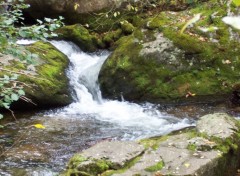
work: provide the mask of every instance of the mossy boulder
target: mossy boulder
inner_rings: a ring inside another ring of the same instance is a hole
[[[27,50],[38,55],[37,59],[35,60],[36,64],[30,65],[20,62],[16,59],[10,59],[4,64],[3,64],[6,69],[17,73],[18,72],[23,74],[19,74],[19,81],[23,82],[26,86],[24,88],[26,95],[24,95],[36,104],[36,106],[30,103],[20,100],[14,103],[13,104],[12,108],[20,109],[22,110],[30,107],[33,108],[46,108],[69,105],[72,101],[72,98],[70,94],[69,87],[69,82],[65,72],[67,68],[69,63],[68,58],[49,43],[37,42],[31,45],[26,46]],[[2,71],[1,75],[5,74],[9,74],[9,72]],[[14,67],[11,65],[14,64]]]
[[[94,175],[111,176],[150,176],[159,175],[166,176],[170,175],[175,176],[179,175],[184,176],[191,176],[195,175],[202,176],[216,176],[234,175],[239,166],[240,156],[240,142],[239,138],[240,132],[240,122],[233,117],[223,113],[216,113],[201,117],[197,123],[196,128],[194,127],[183,129],[179,131],[176,131],[164,136],[154,137],[135,142],[117,141],[104,141],[80,153],[73,156],[69,161],[67,171],[61,175],[68,176],[79,176],[84,175],[89,176]],[[118,163],[118,167],[113,166]],[[128,148],[130,143],[132,147]],[[208,124],[205,123],[207,119]],[[99,164],[101,158],[101,164]]]
[[[128,142],[114,141],[108,142],[110,141],[105,141],[95,145],[95,146],[73,156],[68,163],[66,172],[61,175],[65,175],[68,176],[77,175],[75,176],[82,175],[89,175],[89,176],[93,175],[97,175],[109,170],[113,169],[114,170],[120,169],[124,167],[129,164],[129,162],[143,153],[144,149],[143,145],[141,145],[135,142]]]
[[[122,95],[125,99],[133,101],[168,102],[209,102],[224,101],[231,95],[233,85],[239,82],[240,76],[240,63],[239,56],[240,48],[237,40],[230,40],[232,33],[229,32],[229,27],[222,22],[222,17],[226,16],[227,7],[222,5],[215,0],[200,4],[194,8],[185,11],[177,12],[164,12],[146,19],[142,18],[146,25],[138,26],[130,36],[123,37],[115,44],[116,48],[109,58],[106,60],[100,73],[100,82],[104,97],[117,98]],[[202,12],[202,18],[192,27],[187,28],[183,33],[180,33],[182,27],[186,24],[188,20],[182,21],[182,19],[190,19],[196,14]],[[202,26],[206,28],[216,27],[217,30],[212,30],[203,33]],[[239,34],[239,31],[233,30],[233,33]],[[218,11],[218,17],[213,13]]]
[[[73,25],[65,26],[58,30],[59,35],[58,38],[58,39],[62,39],[74,42],[77,45],[84,51],[92,52],[96,50],[98,46],[98,43],[97,38],[95,35],[91,35],[87,29],[81,25],[80,24],[77,24]]]

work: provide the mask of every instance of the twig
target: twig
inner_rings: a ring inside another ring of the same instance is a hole
[[[30,103],[36,106],[38,105],[32,101],[32,100],[24,96],[21,96],[20,99],[28,103]]]
[[[17,117],[16,119],[14,112],[10,109],[8,107],[7,111],[8,110],[11,112],[12,116],[15,120],[16,121],[17,121]]]

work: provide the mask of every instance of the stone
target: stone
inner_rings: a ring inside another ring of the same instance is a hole
[[[111,141],[105,141],[100,143],[99,143],[92,147],[82,152],[81,154],[84,158],[100,160],[103,159],[111,162],[115,167],[120,168],[124,166],[127,162],[134,158],[138,156],[144,151],[144,147],[141,145],[135,142],[131,142]]]
[[[199,124],[207,125],[217,123],[216,119],[210,117],[217,117],[220,121],[224,118],[224,123],[231,124],[233,131],[227,133],[232,138],[229,143],[225,143],[226,141],[217,140],[216,138],[226,137],[226,134],[219,136],[219,133],[207,133],[216,127],[211,125],[205,129],[205,134],[211,134],[211,139],[204,135],[197,129],[190,128],[175,132],[166,136],[150,138],[143,140],[139,144],[132,142],[105,141],[94,146],[80,153],[80,157],[77,157],[70,160],[70,166],[65,175],[69,175],[79,173],[87,175],[88,174],[96,175],[131,176],[166,176],[170,175],[175,176],[202,176],[233,175],[239,167],[238,164],[240,160],[239,147],[240,141],[236,134],[239,132],[238,122],[232,117],[222,113],[217,113],[204,116],[199,119]],[[98,167],[98,172],[92,172],[92,171]],[[140,144],[142,144],[147,148],[145,150]],[[202,120],[208,118],[207,123]],[[109,161],[108,165],[106,166],[107,161]],[[104,165],[102,161],[105,161]],[[117,165],[119,167],[113,167]]]
[[[33,65],[29,65],[23,62],[19,62],[19,59],[14,58],[11,56],[3,56],[1,59],[0,66],[4,67],[0,71],[0,76],[7,74],[11,71],[14,73],[22,72],[19,75],[19,80],[27,85],[24,89],[27,98],[31,99],[34,104],[26,102],[20,99],[19,101],[13,103],[11,106],[12,109],[20,109],[22,110],[32,108],[41,108],[45,107],[49,108],[51,107],[66,106],[72,102],[72,98],[70,94],[69,87],[69,81],[65,73],[68,66],[69,61],[67,57],[59,51],[52,45],[49,43],[37,42],[31,45],[25,47],[32,53],[39,55],[34,61],[37,63]],[[14,67],[12,66],[14,63]]]
[[[136,174],[147,176],[152,174],[144,170],[151,166],[156,165],[158,163],[163,161],[160,155],[158,155],[158,151],[148,150],[143,154],[143,155],[140,160],[135,163],[134,166],[130,167],[126,172],[119,174],[113,174],[113,176],[127,176],[138,175]]]
[[[229,138],[233,136],[236,132],[238,130],[236,120],[230,116],[224,113],[214,113],[216,114],[212,114],[206,115],[200,118],[200,119],[197,123],[196,127],[199,132],[207,134],[209,136],[214,136],[223,139]]]
[[[3,156],[8,158],[8,160],[13,161],[25,160],[26,161],[44,162],[48,162],[48,157],[45,152],[46,148],[41,147],[43,146],[39,146],[32,144],[23,144],[18,147],[14,148],[6,152],[4,152]]]
[[[223,29],[223,24],[218,22],[226,15],[222,13],[217,16],[213,17],[211,26],[207,18],[212,18],[209,6],[213,8],[217,11],[221,10],[227,12],[226,7],[216,4],[212,1],[201,1],[197,7],[192,6],[186,10],[175,12],[164,11],[156,14],[152,11],[143,15],[144,17],[138,16],[138,24],[134,19],[131,21],[134,26],[133,34],[123,37],[115,43],[114,50],[104,64],[100,72],[99,81],[103,96],[107,98],[118,99],[123,96],[125,100],[134,101],[158,103],[189,103],[197,102],[201,103],[224,102],[232,95],[231,102],[237,105],[239,104],[239,90],[232,89],[234,85],[239,83],[240,62],[238,58],[240,48],[237,40],[229,40],[230,35],[226,25]],[[203,15],[199,22],[209,27],[213,26],[218,27],[219,30],[206,33],[201,33],[197,26],[190,27],[180,35],[181,28],[187,21],[181,19],[190,19],[197,13],[208,14],[210,15]],[[233,13],[235,11],[233,6]]]
[[[64,0],[26,0],[25,3],[30,4],[30,8],[25,11],[31,16],[36,19],[37,19],[45,17],[56,17],[60,15],[64,16],[67,20],[68,21],[73,21],[74,18],[78,16],[85,15],[93,12],[97,12],[106,9],[110,9],[114,7],[119,7],[123,1],[124,0],[100,0],[102,1],[96,0],[78,0],[74,1]],[[80,22],[75,20],[74,20],[76,22]]]
[[[103,141],[84,151],[80,153],[73,156],[70,160],[68,164],[68,170],[62,175],[69,175],[77,173],[85,174],[86,175],[90,174],[91,175],[97,175],[102,173],[105,171],[113,169],[115,170],[119,169],[123,167],[129,162],[135,158],[139,156],[144,152],[145,148],[141,145],[135,142],[131,142],[111,141]]]

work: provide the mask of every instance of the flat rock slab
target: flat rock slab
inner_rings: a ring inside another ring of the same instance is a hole
[[[212,114],[206,115],[200,118],[200,119],[197,123],[197,127],[196,125],[197,130],[201,133],[205,133],[209,136],[213,136],[221,138],[221,139],[225,139],[232,136],[238,129],[236,125],[236,120],[230,116],[224,113],[214,113],[216,114]]]
[[[187,149],[180,149],[173,147],[161,147],[155,151],[146,151],[143,155],[141,159],[133,166],[123,173],[117,174],[112,175],[115,176],[134,176],[132,175],[147,176],[166,175],[179,176],[202,175],[200,174],[210,172],[216,165],[213,163],[221,156],[221,152],[216,151],[196,152],[190,151]],[[161,169],[157,169],[151,172],[147,171],[149,167],[157,165],[161,160],[164,164],[164,167]]]
[[[90,159],[99,160],[103,159],[108,161],[112,163],[116,166],[123,167],[126,163],[127,162],[143,153],[145,149],[144,147],[136,142],[132,142],[112,141],[105,141],[100,143],[99,143],[92,147],[82,152],[81,155],[86,158]]]
[[[237,120],[223,113],[217,113],[203,116],[197,124],[197,129],[181,131],[167,136],[150,139],[143,141],[148,148],[146,149],[141,145],[135,142],[111,141],[106,141],[98,144],[84,151],[80,155],[87,159],[78,166],[78,171],[85,171],[89,173],[89,169],[86,169],[87,167],[91,169],[91,165],[97,166],[98,160],[108,161],[112,164],[107,168],[98,173],[104,176],[110,174],[114,176],[184,176],[205,176],[228,175],[232,175],[239,166],[239,150],[237,147],[232,149],[232,145],[235,146],[239,144],[239,139],[237,138],[228,144],[224,144],[213,138],[207,137],[212,136],[224,139],[230,137],[235,137],[238,130],[239,132]],[[202,134],[203,132],[209,136],[207,136]],[[129,161],[132,161],[130,166]],[[89,174],[92,175],[98,175],[96,174]]]
[[[145,176],[149,176],[153,174],[151,173],[146,171],[145,169],[150,168],[148,167],[153,166],[162,161],[163,162],[161,157],[158,152],[158,151],[149,150],[147,151],[146,151],[139,161],[133,166],[126,171],[126,172],[119,174],[113,174],[113,176],[130,176],[140,174]]]
[[[160,147],[157,152],[163,160],[165,165],[161,171],[158,171],[163,175],[179,175],[183,176],[198,175],[198,173],[206,173],[206,171],[211,170],[211,165],[212,167],[216,166],[212,164],[213,161],[218,158],[222,154],[217,151],[212,151],[202,152],[196,153],[187,149],[179,149],[171,147]]]

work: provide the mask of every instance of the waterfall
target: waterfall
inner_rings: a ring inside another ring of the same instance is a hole
[[[76,45],[71,42],[61,41],[50,41],[54,46],[68,57],[70,61],[70,65],[67,74],[70,80],[70,84],[73,90],[73,96],[75,100],[73,103],[66,107],[53,112],[49,112],[47,116],[66,118],[81,118],[86,117],[93,118],[99,121],[106,122],[114,125],[114,128],[125,133],[123,139],[130,140],[165,134],[175,130],[181,129],[190,126],[195,125],[187,119],[180,119],[161,112],[157,108],[158,106],[150,103],[146,103],[142,105],[125,101],[123,96],[122,101],[102,99],[101,92],[98,83],[98,75],[102,65],[109,55],[110,53],[106,51],[98,52],[94,54],[83,53]],[[33,41],[19,40],[18,44],[29,44]]]
[[[148,103],[141,105],[124,101],[110,100],[102,99],[97,79],[98,79],[98,75],[102,65],[110,53],[105,51],[94,54],[88,54],[81,51],[77,46],[70,42],[62,41],[52,41],[51,43],[68,57],[71,63],[68,72],[68,76],[70,79],[70,83],[74,91],[75,98],[75,102],[68,106],[54,113],[68,118],[72,116],[81,118],[81,115],[85,115],[88,114],[101,121],[112,123],[121,128],[126,129],[126,131],[131,131],[130,134],[125,138],[132,139],[164,134],[176,130],[192,125],[188,119],[179,119],[166,114],[161,113],[156,107],[155,105]]]

